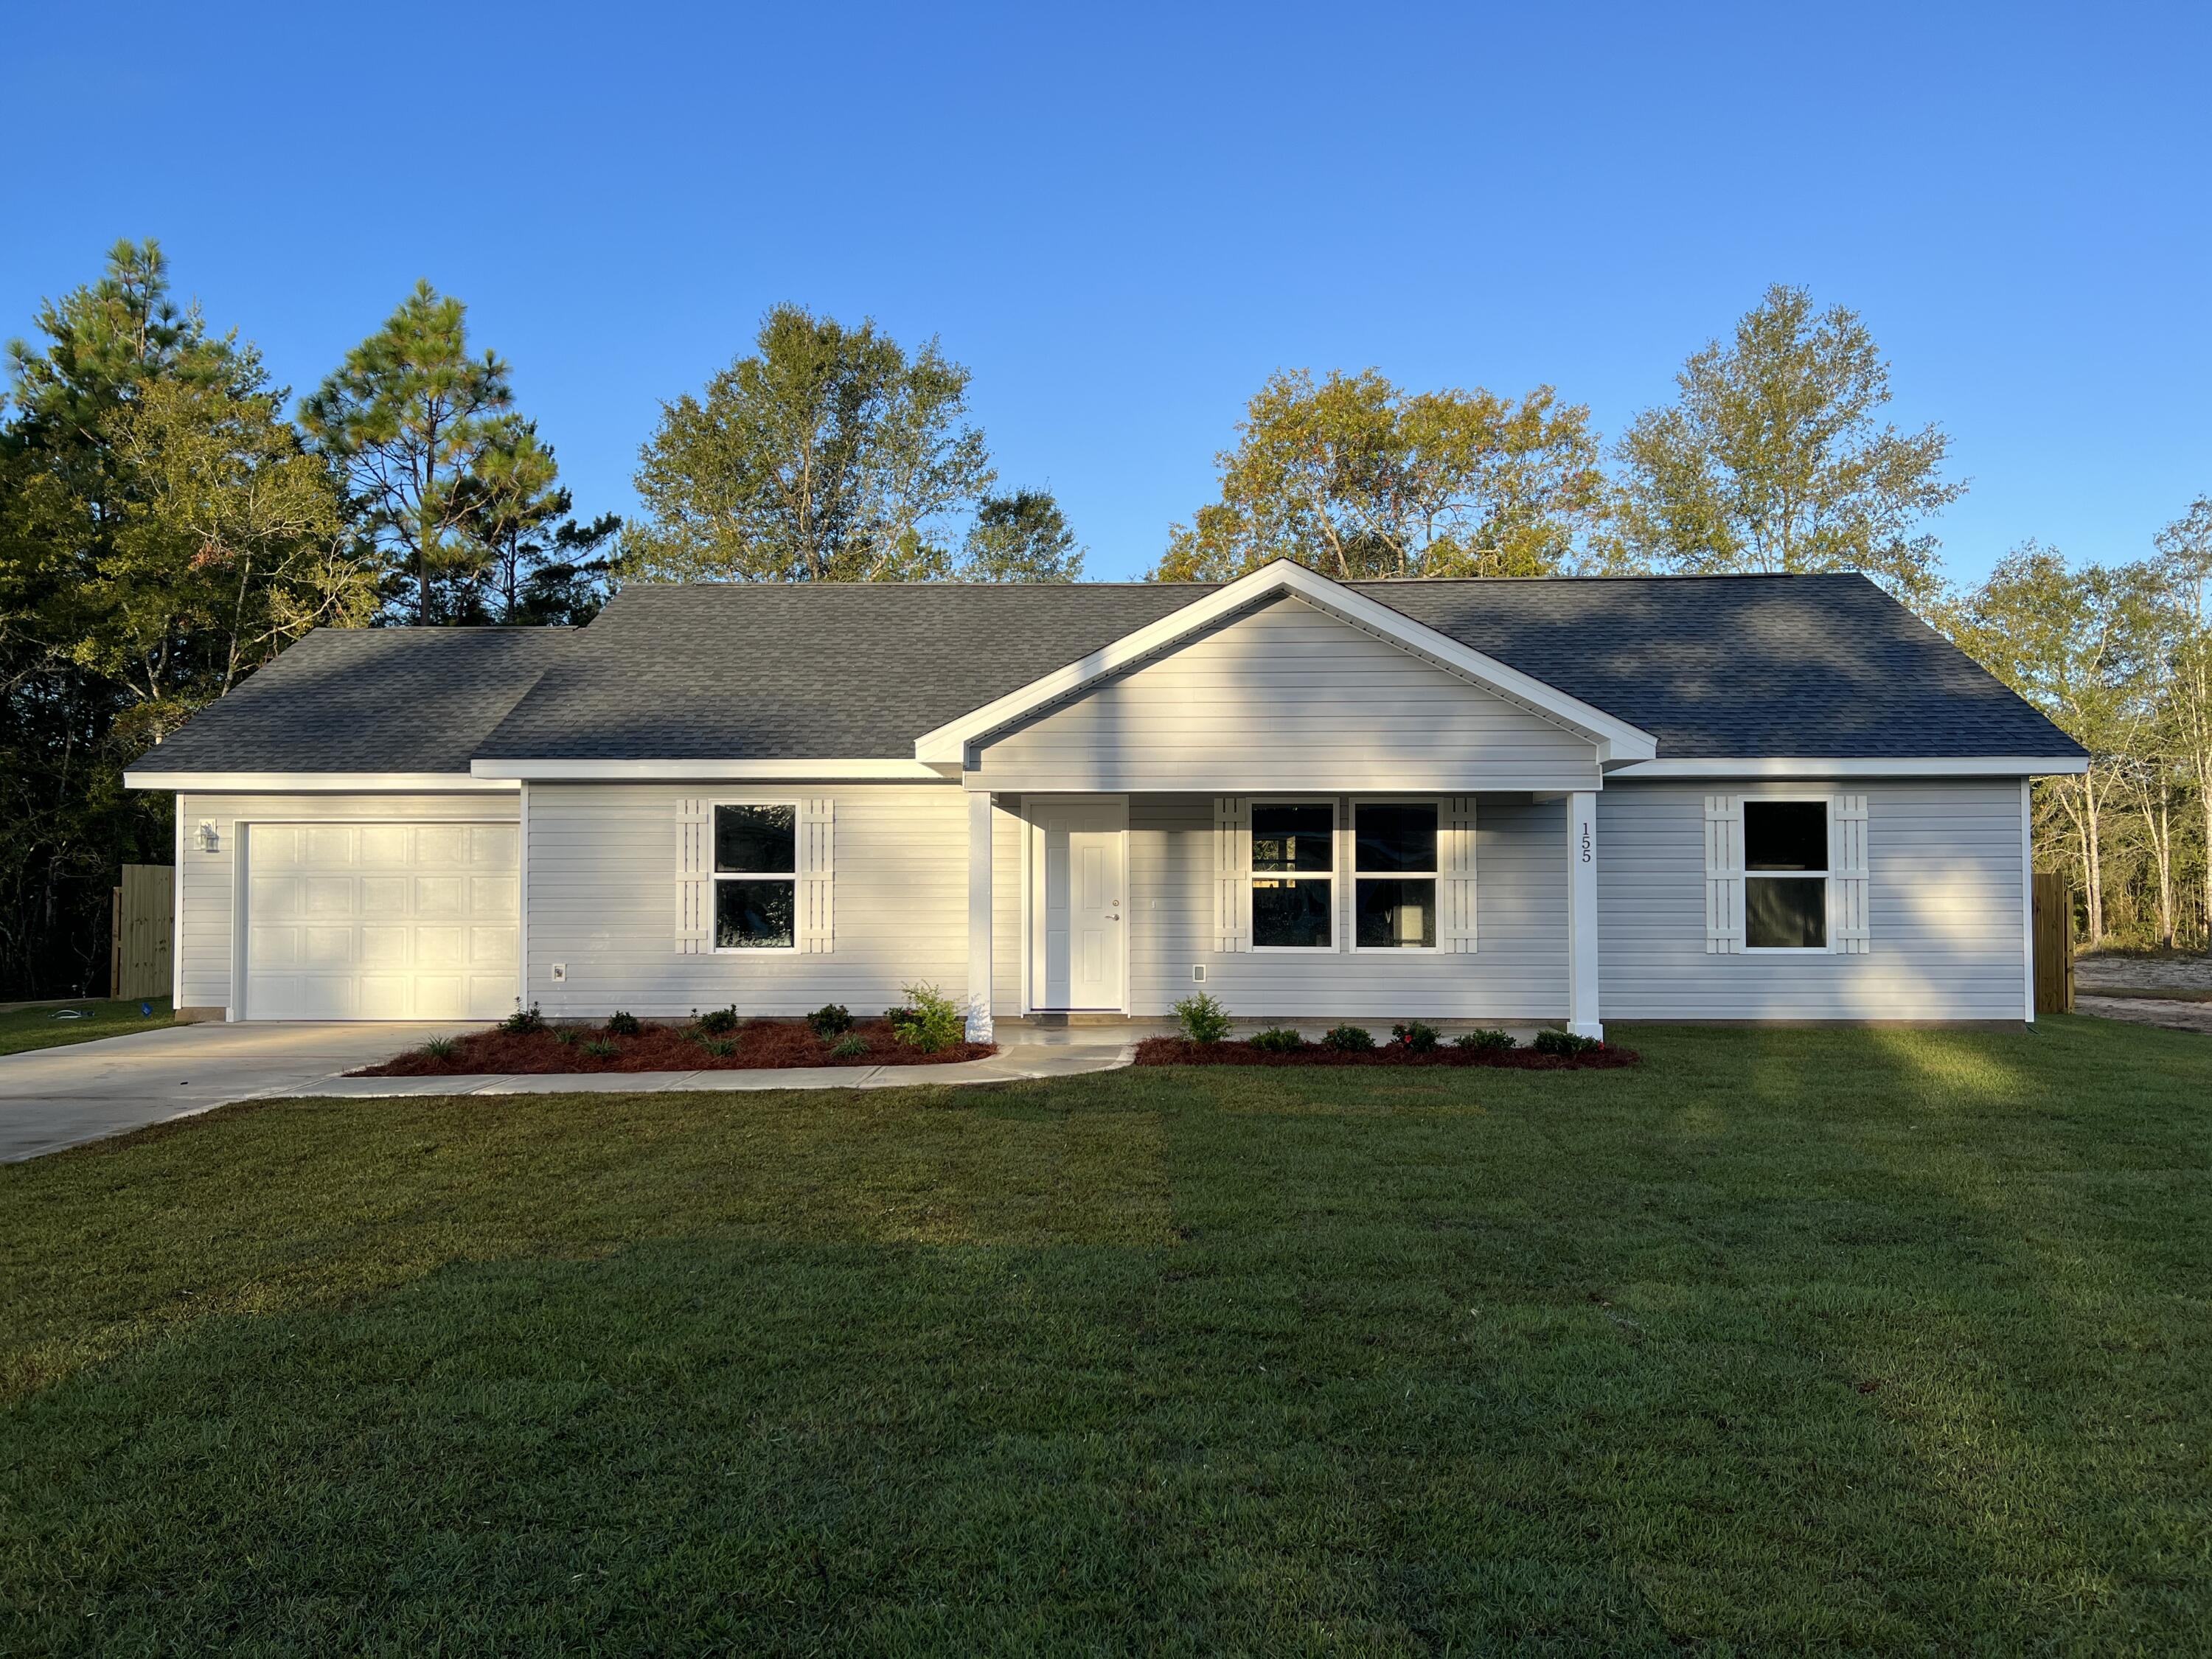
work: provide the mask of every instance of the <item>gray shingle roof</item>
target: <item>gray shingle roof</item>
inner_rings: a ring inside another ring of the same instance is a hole
[[[137,767],[154,771],[465,773],[479,744],[576,635],[567,629],[394,629],[314,630],[139,759]]]
[[[155,770],[465,771],[471,759],[908,759],[917,736],[1083,656],[1212,591],[1208,585],[735,585],[630,586],[584,629],[380,629],[313,634],[139,763]],[[2068,756],[2081,750],[2052,725],[1863,577],[1832,576],[1361,582],[1358,590],[1426,625],[1654,733],[1661,757]]]
[[[749,585],[633,586],[618,596],[483,743],[482,755],[505,759],[911,758],[915,737],[1093,651],[1211,590],[1207,585],[883,586]],[[2055,726],[1863,577],[1835,576],[1382,581],[1353,586],[1406,615],[1654,733],[1662,757],[2062,756],[2079,751]]]

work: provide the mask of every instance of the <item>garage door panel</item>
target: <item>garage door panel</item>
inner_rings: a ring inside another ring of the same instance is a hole
[[[364,969],[404,969],[410,965],[410,930],[403,925],[365,925],[361,931],[359,962]]]
[[[358,830],[360,848],[358,862],[364,869],[394,869],[405,867],[408,862],[407,850],[410,830],[407,826],[396,824],[362,825]]]
[[[469,912],[472,918],[479,920],[513,917],[516,911],[517,884],[510,876],[471,876],[469,883]]]
[[[477,826],[469,831],[469,863],[476,869],[512,870],[518,863],[519,834],[514,829],[504,826]]]
[[[519,946],[519,836],[514,825],[368,823],[249,826],[245,1013],[253,1018],[412,1019],[499,1018],[514,1007]]]
[[[341,875],[307,875],[301,878],[302,914],[311,917],[350,916],[356,914],[357,886],[355,877]]]
[[[303,864],[318,868],[350,865],[355,862],[356,833],[350,826],[309,826],[301,837],[300,859]]]
[[[478,971],[500,969],[513,969],[517,961],[517,937],[515,930],[510,927],[475,926],[469,928],[469,963],[471,969]]]
[[[416,1017],[413,1012],[413,979],[401,975],[364,975],[357,981],[359,991],[356,1018],[367,1019],[404,1019]]]
[[[299,930],[300,945],[299,965],[312,969],[349,969],[357,965],[356,933],[352,927],[310,925]]]
[[[463,889],[462,878],[457,876],[417,876],[414,882],[414,914],[419,917],[450,918],[463,915],[462,896]]]
[[[361,905],[364,916],[396,917],[406,915],[409,884],[407,878],[398,876],[364,876],[360,882]]]

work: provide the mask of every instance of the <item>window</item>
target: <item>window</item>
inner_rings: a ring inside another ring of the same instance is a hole
[[[1252,939],[1256,949],[1333,949],[1334,809],[1332,805],[1254,804],[1251,809]]]
[[[1358,804],[1355,807],[1355,890],[1354,943],[1358,949],[1434,949],[1437,943],[1437,902],[1438,810],[1435,802]]]
[[[1745,946],[1753,950],[1822,950],[1826,948],[1829,844],[1828,805],[1826,801],[1747,799],[1742,803],[1745,864]]]
[[[714,921],[715,950],[793,950],[796,948],[797,809],[795,804],[717,805],[714,810]]]

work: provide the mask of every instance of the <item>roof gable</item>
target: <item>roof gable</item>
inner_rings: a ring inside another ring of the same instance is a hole
[[[1173,648],[1233,617],[1283,597],[1294,597],[1322,613],[1539,715],[1595,744],[1601,763],[1653,758],[1656,750],[1653,738],[1628,721],[1474,648],[1355,590],[1287,561],[1276,561],[1244,577],[1205,593],[1184,606],[916,738],[914,754],[925,763],[962,764],[971,746],[993,733]]]

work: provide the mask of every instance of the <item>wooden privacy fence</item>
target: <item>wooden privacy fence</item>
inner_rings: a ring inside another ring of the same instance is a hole
[[[125,865],[121,867],[121,884],[113,889],[111,920],[111,997],[148,999],[169,995],[172,989],[173,867],[168,866]]]
[[[2070,1012],[2075,1007],[2075,976],[2072,943],[2072,891],[2061,873],[2038,872],[2033,876],[2033,929],[2034,967],[2035,1008],[2038,1014]]]

